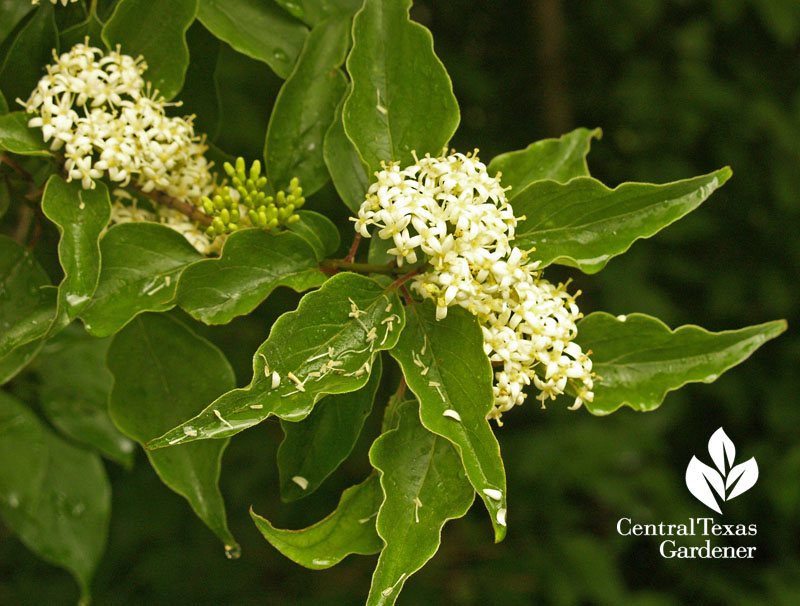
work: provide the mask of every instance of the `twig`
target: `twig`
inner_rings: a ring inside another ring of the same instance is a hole
[[[320,266],[323,271],[332,269],[337,270],[348,270],[360,273],[377,273],[391,275],[407,275],[419,269],[411,267],[400,268],[390,265],[363,263],[333,259],[327,259],[322,262]]]
[[[354,238],[350,249],[347,255],[343,260],[346,262],[352,262],[354,259],[362,237],[360,233],[356,233]]]
[[[10,167],[26,180],[26,181],[33,182],[33,176],[29,172],[24,169],[14,160],[10,157],[5,154],[0,154],[0,163],[4,163]]]
[[[416,275],[422,272],[422,267],[418,267],[396,279],[386,290],[390,290],[397,289],[401,288],[404,284],[406,282]]]
[[[191,219],[206,226],[211,225],[213,218],[192,204],[179,200],[157,191],[146,192],[135,186],[129,185],[129,188],[163,206],[177,210]]]

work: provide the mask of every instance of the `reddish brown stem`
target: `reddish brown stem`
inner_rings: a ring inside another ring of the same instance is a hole
[[[348,262],[352,262],[355,258],[356,253],[358,249],[362,237],[360,233],[356,233],[354,238],[350,249],[347,255],[342,261]]]
[[[392,290],[401,288],[405,283],[413,277],[422,272],[422,268],[417,268],[412,271],[405,274],[396,279],[386,290]]]

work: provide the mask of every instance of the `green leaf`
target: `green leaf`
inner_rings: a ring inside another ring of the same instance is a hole
[[[183,88],[180,93],[182,113],[196,116],[194,122],[195,132],[206,134],[209,139],[215,140],[219,133],[221,105],[215,75],[220,53],[221,42],[209,32],[199,21],[195,21],[186,34],[190,55],[190,59]],[[223,162],[218,162],[210,149],[204,154],[209,161],[213,161],[218,168],[222,166]]]
[[[299,421],[306,417],[324,395],[356,391],[367,383],[376,352],[394,347],[404,324],[404,312],[396,292],[387,291],[374,280],[353,273],[340,273],[330,279],[318,290],[305,295],[296,310],[282,315],[273,325],[268,338],[258,349],[253,358],[254,376],[249,386],[226,393],[207,407],[203,412],[150,443],[149,448],[169,447],[171,440],[185,436],[185,431],[197,432],[196,436],[187,437],[186,441],[231,436],[274,415],[284,420]],[[289,377],[290,372],[303,384],[303,391]],[[273,373],[281,380],[273,389]]]
[[[41,130],[27,127],[29,117],[26,113],[19,111],[0,116],[0,149],[4,149],[14,154],[40,156],[49,156],[50,154],[43,140]]]
[[[330,16],[344,14],[353,15],[361,6],[364,0],[275,0],[276,4],[282,7],[294,17],[313,27]]]
[[[7,52],[0,75],[0,88],[7,99],[14,100],[18,98],[27,99],[44,73],[44,66],[51,62],[53,50],[58,50],[58,39],[53,6],[49,1],[41,4],[32,17],[19,32]]]
[[[536,181],[545,180],[552,180],[563,183],[580,176],[590,176],[585,157],[589,151],[592,138],[600,139],[602,133],[600,129],[591,130],[584,128],[578,128],[557,139],[547,139],[535,142],[523,150],[508,152],[495,157],[489,165],[488,170],[491,175],[502,172],[502,186],[512,188],[507,194],[507,198],[511,200],[528,185]]]
[[[457,128],[459,121],[459,111],[446,70],[434,52],[432,36],[426,28],[409,20],[408,11],[412,0],[366,0],[362,9],[356,15],[353,30],[354,45],[347,61],[347,68],[353,83],[352,91],[344,104],[343,115],[344,129],[372,173],[379,170],[381,161],[399,161],[403,166],[414,162],[412,153],[439,155]]]
[[[318,268],[318,264],[314,250],[308,242],[296,234],[286,232],[274,234],[258,229],[244,229],[232,233],[225,242],[220,258],[206,259],[193,264],[183,271],[178,285],[177,298],[178,304],[196,319],[208,324],[223,324],[231,321],[234,317],[249,313],[267,297],[277,286],[287,286],[299,292],[318,286],[327,278]]]
[[[203,258],[181,234],[164,225],[153,223],[127,223],[112,226],[100,240],[102,263],[99,281],[93,299],[80,315],[88,331],[96,337],[108,336],[116,332],[138,314],[147,311],[165,311],[174,307],[179,274],[188,265]]]
[[[149,67],[143,76],[167,99],[172,99],[182,88],[189,61],[189,53],[185,35],[195,18],[198,8],[198,0],[175,0],[154,2],[150,0],[120,0],[111,16],[103,28],[102,37],[110,49],[120,44],[123,53],[133,56],[143,55]]]
[[[324,215],[313,211],[301,210],[297,212],[301,220],[289,225],[289,230],[303,237],[314,249],[318,261],[320,261],[332,255],[338,250],[340,243],[340,237],[339,232],[334,223]]]
[[[0,181],[0,219],[4,216],[8,209],[10,205],[11,201],[10,193],[6,179]]]
[[[565,184],[549,181],[534,182],[519,193],[513,203],[515,215],[523,218],[517,225],[515,245],[522,249],[535,247],[534,259],[541,261],[541,268],[553,263],[576,267],[588,274],[599,272],[612,257],[626,252],[635,240],[650,237],[696,208],[732,175],[728,167],[706,175],[662,185],[639,183],[625,183],[612,190],[590,177],[576,178]]]
[[[0,45],[5,39],[11,33],[22,20],[33,8],[32,4],[27,2],[13,0],[0,2]]]
[[[85,20],[59,32],[59,42],[61,47],[65,49],[70,48],[77,44],[84,42],[88,36],[90,44],[101,49],[105,44],[102,37],[103,24],[93,11]]]
[[[280,77],[284,79],[289,76],[301,50],[308,31],[306,27],[288,15],[270,0],[200,0],[199,5],[198,18],[216,37],[226,42],[235,50],[257,60],[264,62]]]
[[[12,379],[20,372],[36,357],[44,343],[44,339],[38,339],[25,344],[12,350],[4,356],[0,357],[0,385],[3,385]]]
[[[467,311],[459,307],[449,308],[447,317],[439,322],[435,317],[435,307],[431,301],[407,307],[407,323],[397,347],[389,353],[400,363],[408,385],[420,401],[420,419],[427,429],[450,440],[457,448],[470,481],[490,512],[495,532],[495,540],[499,542],[505,537],[506,481],[499,445],[486,417],[492,408],[494,399],[492,386],[493,376],[490,363],[483,349],[483,334],[476,318]]]
[[[58,249],[60,262],[65,275],[59,287],[58,297],[59,313],[65,313],[70,322],[89,302],[97,287],[100,273],[100,254],[99,239],[111,216],[111,206],[107,186],[99,182],[93,190],[84,190],[79,182],[68,183],[58,175],[53,175],[46,184],[42,199],[42,212],[58,227],[60,238]]]
[[[294,501],[313,493],[322,483],[349,455],[357,441],[365,421],[372,410],[374,399],[382,377],[381,357],[377,356],[367,385],[358,391],[328,396],[322,399],[308,416],[301,422],[280,421],[285,436],[278,450],[277,458],[280,475],[281,496],[284,501]]]
[[[15,348],[42,337],[46,333],[55,314],[55,289],[43,288],[49,281],[47,274],[35,260],[32,253],[7,236],[0,236],[0,357],[8,354]]]
[[[97,455],[71,445],[56,436],[40,422],[32,412],[8,394],[0,392],[0,514],[8,527],[33,551],[42,558],[71,572],[80,586],[84,601],[88,604],[91,578],[105,548],[110,511],[111,491],[101,460]]]
[[[0,114],[7,114],[9,110],[7,102],[5,98],[2,93],[1,91],[0,93]]]
[[[298,178],[306,197],[316,192],[328,181],[329,176],[323,157],[323,139],[328,126],[333,122],[336,106],[346,90],[346,79],[339,67],[343,64],[348,49],[350,17],[333,17],[321,23],[310,32],[293,71],[281,88],[271,114],[264,149],[265,165],[270,182],[275,190],[287,189],[292,178]]]
[[[428,431],[420,423],[415,404],[404,404],[399,411],[399,424],[397,428],[384,434],[377,439],[370,450],[370,459],[374,467],[381,472],[381,484],[385,497],[377,517],[377,531],[385,543],[373,576],[367,606],[394,604],[407,578],[422,567],[437,551],[441,541],[441,530],[448,520],[459,518],[466,514],[474,500],[474,491],[466,478],[457,452],[448,441]]]
[[[17,348],[56,332],[66,326],[63,322],[53,329],[54,324],[57,317],[57,288],[50,286],[41,286],[39,290],[39,299],[35,306],[28,310],[24,310],[22,315],[4,332],[0,334],[0,356],[4,356]]]
[[[370,555],[380,551],[383,544],[375,529],[374,518],[383,499],[383,495],[377,475],[372,474],[363,482],[344,491],[337,507],[331,514],[319,522],[307,528],[299,530],[289,530],[277,529],[266,519],[256,514],[251,510],[251,516],[257,527],[268,541],[286,557],[303,566],[313,569],[324,569],[333,566],[350,554]]]
[[[610,414],[625,405],[639,411],[649,411],[658,407],[668,392],[679,388],[689,382],[713,382],[725,371],[745,360],[765,342],[776,337],[787,329],[785,321],[775,321],[740,329],[713,333],[694,325],[683,326],[673,331],[658,319],[642,314],[615,317],[605,312],[597,312],[589,315],[579,323],[577,341],[584,351],[592,351],[593,370],[598,376],[595,385],[593,402],[583,403],[589,411],[598,415]]]
[[[369,174],[355,147],[345,133],[342,117],[342,110],[344,103],[343,98],[336,110],[334,121],[329,128],[324,138],[323,155],[334,185],[340,197],[345,204],[353,213],[357,213],[365,198],[369,183]]]
[[[75,441],[96,448],[101,454],[129,468],[133,465],[135,444],[116,429],[108,414],[108,400],[112,382],[112,378],[105,366],[105,359],[110,340],[92,338],[76,325],[64,331],[45,345],[38,357],[36,368],[40,379],[39,400],[42,410],[54,426]]]
[[[147,314],[136,318],[114,337],[108,351],[107,362],[114,379],[109,405],[111,417],[121,431],[141,444],[161,434],[198,410],[200,406],[235,386],[234,373],[224,355],[212,344],[194,333],[183,324],[163,314]],[[224,542],[227,555],[238,555],[238,546],[228,529],[223,499],[218,487],[222,455],[229,440],[217,440],[178,446],[158,452],[146,451],[150,462],[164,483],[175,492],[186,498],[199,518]]]

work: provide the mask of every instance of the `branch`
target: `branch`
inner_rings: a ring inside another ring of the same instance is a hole
[[[154,201],[156,204],[177,210],[191,219],[206,226],[211,225],[213,218],[194,205],[171,197],[161,192],[157,191],[146,192],[135,186],[129,184],[128,188]]]
[[[397,267],[393,265],[387,265],[364,263],[333,259],[327,259],[321,262],[321,268],[326,269],[344,270],[353,271],[359,273],[376,273],[390,275],[399,275],[404,276],[419,271],[419,268],[406,266],[407,267]]]

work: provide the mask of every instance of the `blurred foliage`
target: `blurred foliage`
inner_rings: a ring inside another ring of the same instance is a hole
[[[604,2],[429,0],[415,6],[412,15],[433,31],[437,52],[449,70],[462,110],[462,124],[452,144],[461,151],[479,147],[483,159],[578,126],[603,127],[604,138],[594,144],[588,163],[593,174],[610,185],[625,180],[669,181],[732,165],[735,177],[701,209],[652,240],[641,241],[595,277],[562,270],[562,277],[575,276],[583,310],[654,313],[673,326],[693,321],[715,331],[786,316],[791,331],[712,385],[694,385],[668,397],[661,409],[643,416],[627,409],[603,419],[553,406],[542,412],[532,403],[511,413],[498,435],[506,458],[510,491],[509,535],[501,545],[491,545],[491,529],[478,506],[464,519],[445,527],[441,553],[406,585],[400,604],[427,604],[446,596],[447,604],[641,604],[800,604],[800,445],[796,439],[799,344],[796,335],[800,242],[796,237],[800,207],[800,5],[792,0],[611,0]],[[246,513],[250,505],[282,527],[302,527],[332,510],[342,489],[367,475],[366,449],[380,430],[370,418],[353,456],[299,509],[280,504],[275,456],[281,434],[278,423],[267,422],[237,437],[226,452],[221,487],[229,505],[231,530],[242,542],[243,558],[231,562],[181,499],[161,484],[140,452],[132,472],[108,464],[114,489],[109,547],[94,584],[96,604],[359,604],[374,558],[352,557],[333,569],[311,573],[284,559],[259,536]],[[684,489],[684,469],[693,453],[703,454],[709,435],[722,425],[744,455],[756,457],[762,467],[759,482],[747,496],[727,504],[725,522],[758,523],[757,560],[664,560],[657,554],[658,539],[617,536],[615,522],[624,515],[642,522],[680,522],[709,512]],[[197,23],[189,34],[192,57],[205,53],[219,96],[190,97],[214,143],[230,154],[259,157],[279,80],[264,66],[222,45],[206,48],[207,35]],[[78,595],[68,575],[42,562],[0,528],[0,604],[71,604]],[[242,384],[249,376],[250,358],[279,311],[294,308],[299,297],[281,288],[264,308],[225,327],[202,329],[228,356]],[[240,133],[217,119],[217,109],[251,117]],[[189,72],[186,89],[207,92],[211,73]],[[309,209],[335,204],[330,186],[309,199]],[[19,395],[35,393],[35,374],[15,383]],[[52,247],[53,234],[44,233],[41,241]]]

